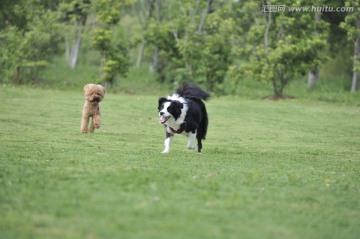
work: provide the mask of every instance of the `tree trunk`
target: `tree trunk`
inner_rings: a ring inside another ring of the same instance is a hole
[[[274,99],[281,98],[282,98],[282,91],[281,87],[278,86],[275,78],[272,78],[271,80],[273,87],[274,94],[273,97]]]
[[[203,30],[205,22],[205,20],[210,11],[210,10],[212,4],[212,0],[208,0],[207,3],[206,8],[203,10],[200,22],[198,29],[198,32],[201,32]]]
[[[353,72],[352,83],[351,88],[351,92],[356,92],[357,88],[357,84],[359,76],[357,72]]]
[[[153,57],[152,64],[150,66],[150,72],[157,72],[157,71],[159,67],[159,51],[158,47],[155,47],[153,52],[153,56],[152,59]]]
[[[319,71],[318,66],[313,67],[315,68],[310,69],[310,71],[308,73],[308,88],[310,88],[310,89],[315,87],[319,77]],[[315,21],[319,23],[320,21],[321,23],[321,13],[317,12],[316,11],[314,18],[315,16]],[[315,35],[317,35],[319,34],[317,29],[315,29]]]
[[[139,47],[137,58],[136,64],[136,68],[140,68],[141,66],[142,61],[144,53],[145,44],[145,40],[143,39],[140,44]]]
[[[136,11],[139,21],[142,26],[144,33],[148,28],[148,26],[150,19],[154,18],[154,15],[156,11],[155,0],[150,0],[146,1],[142,2],[144,3],[138,2],[139,10]],[[137,55],[136,68],[140,68],[141,66],[144,54],[145,46],[145,39],[144,36],[139,46],[138,54]],[[143,12],[142,8],[143,9],[145,10]]]
[[[74,37],[73,44],[71,50],[71,51],[67,60],[69,66],[73,69],[75,68],[77,61],[79,51],[80,43],[80,38],[79,34],[78,25],[79,24],[77,20],[75,21],[74,30]]]
[[[308,88],[313,88],[315,87],[318,80],[318,69],[317,67],[309,71],[308,76]]]
[[[265,14],[266,26],[264,34],[264,47],[266,55],[268,55],[269,38],[269,33],[272,22],[272,18],[271,11],[267,14],[267,17]]]
[[[357,38],[355,42],[354,53],[353,67],[354,67],[353,75],[352,79],[351,92],[355,92],[357,89],[358,82],[359,76],[359,72],[356,71],[355,68],[358,63],[359,65],[360,51],[360,36],[357,36]],[[358,18],[357,21],[357,29],[360,29],[360,18]]]
[[[68,63],[71,68],[74,69],[76,65],[78,57],[80,47],[81,39],[80,35],[78,34],[76,34],[75,37],[71,52]]]
[[[65,59],[67,63],[69,63],[70,53],[69,38],[68,34],[66,34],[65,37]]]

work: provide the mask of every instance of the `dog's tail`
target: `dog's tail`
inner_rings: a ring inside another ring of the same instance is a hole
[[[191,83],[184,83],[177,89],[176,93],[183,97],[201,100],[207,101],[206,100],[210,99],[210,94],[209,94],[201,89],[200,87],[195,84]]]

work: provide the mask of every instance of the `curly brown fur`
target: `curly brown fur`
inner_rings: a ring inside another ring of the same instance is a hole
[[[103,86],[95,84],[87,84],[86,86],[85,84],[83,91],[85,99],[85,101],[83,109],[81,127],[81,133],[93,133],[95,129],[100,127],[101,123],[100,103],[104,98],[105,93],[105,89]],[[90,120],[90,124],[89,126],[89,122]]]

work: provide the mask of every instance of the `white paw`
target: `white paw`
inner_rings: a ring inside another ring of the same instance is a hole
[[[165,150],[160,153],[164,154],[169,153],[171,151],[169,150]]]

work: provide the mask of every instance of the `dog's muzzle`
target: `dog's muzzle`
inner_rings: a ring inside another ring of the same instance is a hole
[[[165,124],[165,122],[172,116],[164,116],[164,112],[159,112],[160,117],[159,121],[161,124]]]
[[[99,98],[95,98],[91,101],[89,102],[94,105],[100,104],[98,103],[102,100]]]
[[[95,97],[89,102],[92,103],[94,105],[98,104],[101,100],[101,98],[97,96],[93,96]]]

